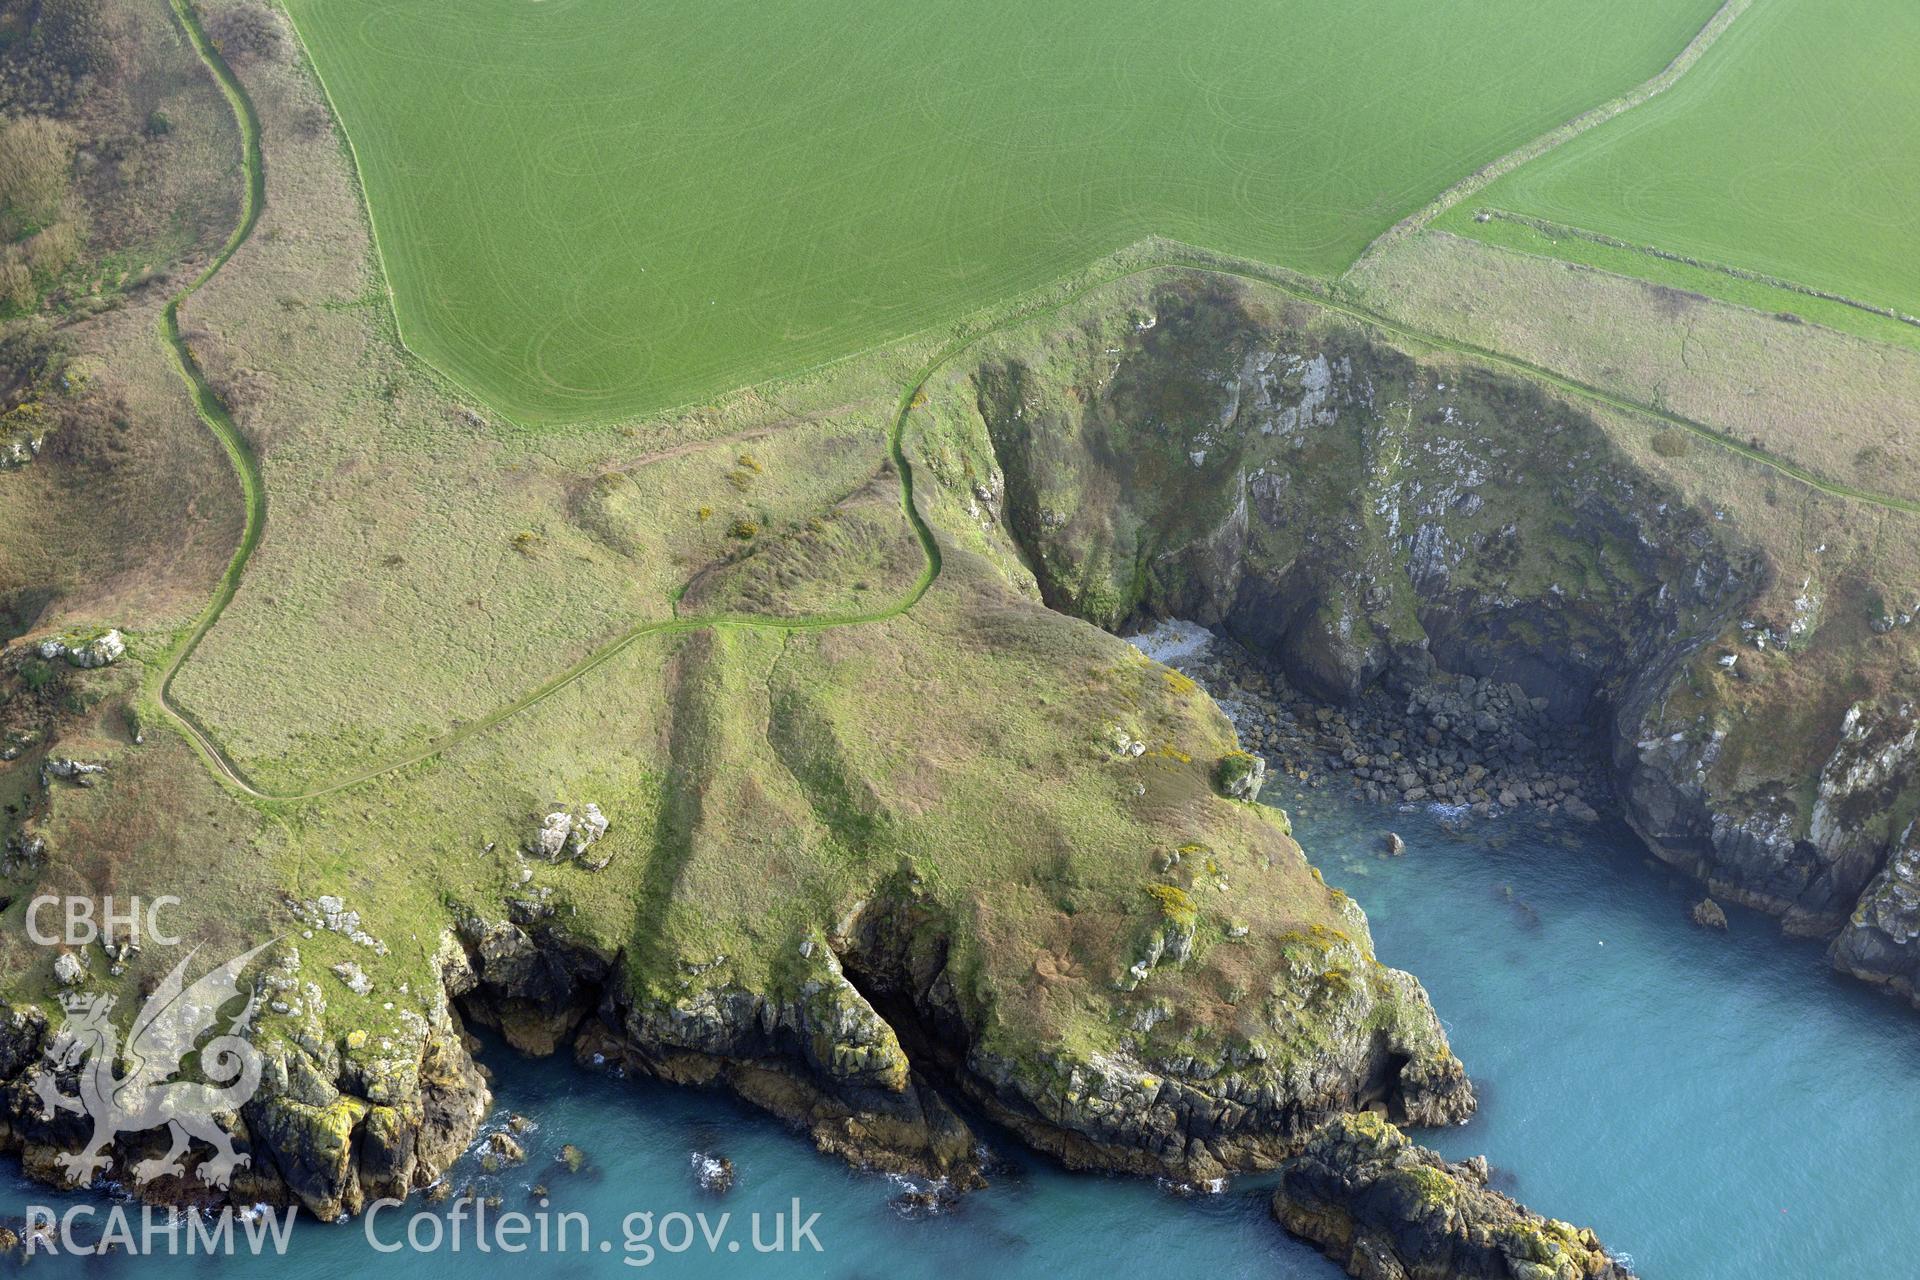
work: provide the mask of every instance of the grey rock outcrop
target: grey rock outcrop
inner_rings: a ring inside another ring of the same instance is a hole
[[[1715,782],[1727,731],[1711,725],[1643,736],[1627,755],[1622,791],[1631,820],[1662,856],[1692,872],[1720,895],[1781,917],[1790,931],[1815,936],[1832,934],[1848,921],[1868,884],[1886,862],[1892,840],[1884,828],[1895,797],[1914,782],[1920,729],[1913,705],[1897,698],[1850,704],[1838,727],[1838,740],[1813,786],[1811,809],[1803,816],[1797,798],[1773,788],[1728,797]]]
[[[45,434],[17,433],[0,443],[0,471],[9,470],[27,465],[39,455],[45,444]]]
[[[1267,777],[1268,767],[1264,757],[1243,751],[1235,751],[1222,758],[1217,770],[1217,777],[1222,792],[1231,798],[1250,803],[1257,800]]]
[[[548,813],[527,846],[529,853],[548,861],[558,861],[570,857],[595,871],[608,865],[609,858],[592,851],[609,829],[610,823],[597,804],[587,802],[579,812],[560,810]]]
[[[1629,1280],[1630,1271],[1607,1253],[1592,1231],[1542,1217],[1486,1185],[1489,1170],[1483,1158],[1453,1164],[1407,1140],[1394,1126],[1374,1115],[1365,1113],[1333,1120],[1314,1134],[1302,1152],[1281,1166],[1280,1183],[1272,1198],[1272,1214],[1288,1231],[1319,1246],[1350,1275],[1366,1280]]]
[[[106,764],[63,757],[50,757],[42,766],[42,783],[46,786],[52,778],[74,783],[81,786],[93,786],[106,771]]]
[[[53,638],[39,642],[38,653],[44,659],[50,661],[64,658],[71,666],[83,669],[93,669],[111,665],[126,654],[125,639],[116,628],[85,639],[71,637]]]
[[[1910,825],[1883,870],[1871,883],[1832,946],[1832,956],[1837,966],[1856,976],[1899,991],[1920,1005],[1920,824]]]

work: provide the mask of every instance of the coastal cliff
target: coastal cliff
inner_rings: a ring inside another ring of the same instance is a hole
[[[907,616],[815,632],[712,629],[675,636],[635,669],[631,761],[583,769],[568,785],[482,782],[463,806],[435,795],[430,777],[397,778],[378,817],[354,800],[369,847],[433,849],[355,904],[249,890],[299,942],[269,957],[262,1091],[227,1122],[254,1161],[231,1194],[337,1217],[378,1196],[434,1185],[475,1133],[487,1096],[460,1021],[495,1027],[516,1048],[738,1093],[856,1164],[972,1185],[982,1176],[969,1109],[1069,1164],[1201,1182],[1298,1158],[1328,1122],[1376,1107],[1413,1126],[1459,1123],[1474,1095],[1419,982],[1376,961],[1362,907],[1323,883],[1280,812],[1246,804],[1247,744],[1203,690],[1098,629],[1178,615],[1218,627],[1272,666],[1322,728],[1405,719],[1391,750],[1357,737],[1333,758],[1385,800],[1440,798],[1493,816],[1529,803],[1577,815],[1607,801],[1554,755],[1593,726],[1593,765],[1658,853],[1729,896],[1836,938],[1836,963],[1905,992],[1915,977],[1913,629],[1897,610],[1869,617],[1858,573],[1812,592],[1752,521],[1702,504],[1604,423],[1513,375],[1405,353],[1316,308],[1212,277],[1171,272],[989,343],[934,376],[909,408],[902,442],[941,552],[939,580]],[[38,778],[8,854],[18,893],[86,872],[70,851],[149,778],[201,777],[196,758],[172,737],[145,745],[133,689],[153,651],[138,638],[109,670],[50,664],[25,642],[7,653],[13,778]],[[62,978],[50,957],[24,953],[8,1054],[5,1140],[38,1173],[79,1133],[45,1118],[24,1077],[45,1051]],[[233,822],[235,847],[293,851],[257,870],[330,863],[295,831],[234,814],[203,779],[192,803]],[[743,556],[714,579],[780,565],[777,585],[847,576],[837,560]],[[95,961],[72,976],[83,990],[135,992],[153,957],[123,974]],[[586,711],[571,703],[514,731],[566,735]],[[196,845],[154,863],[176,877],[223,853]]]
[[[1877,520],[1814,493],[1797,525],[1783,527],[1778,479],[1723,483],[1724,498],[1708,502],[1694,472],[1715,445],[1624,420],[1465,358],[1413,355],[1335,313],[1231,279],[1197,274],[1148,283],[1105,305],[1004,337],[937,386],[925,445],[933,472],[961,491],[980,538],[1031,573],[1049,604],[1117,631],[1153,618],[1188,618],[1230,635],[1273,672],[1307,726],[1271,740],[1311,766],[1351,774],[1357,795],[1457,803],[1489,816],[1525,803],[1617,808],[1659,855],[1726,897],[1779,916],[1791,932],[1834,938],[1837,966],[1904,991],[1920,963],[1911,860],[1894,856],[1920,805],[1914,705],[1920,686],[1913,566]],[[1608,797],[1568,783],[1565,745],[1588,732]]]
[[[979,1182],[977,1140],[946,1099],[952,1095],[1072,1167],[1124,1171],[1198,1183],[1278,1163],[1326,1118],[1375,1104],[1411,1125],[1453,1124],[1472,1114],[1473,1092],[1418,982],[1373,960],[1364,914],[1344,894],[1335,898],[1338,922],[1280,937],[1269,951],[1230,936],[1236,955],[1194,962],[1196,919],[1170,917],[1142,939],[1139,961],[1100,996],[1120,1034],[1097,1051],[1033,1033],[977,972],[966,973],[950,909],[917,871],[905,866],[830,929],[797,941],[783,976],[768,991],[709,981],[691,965],[669,989],[643,987],[625,974],[588,999],[590,979],[549,1000],[573,1013],[575,1053],[585,1062],[694,1085],[718,1084],[809,1131],[818,1146],[862,1166],[943,1179],[963,1189]],[[1200,1033],[1167,995],[1168,985],[1240,972],[1243,960],[1265,977],[1258,991],[1237,995],[1235,1030],[1223,1040]],[[552,1047],[551,1035],[526,1036],[509,1012],[541,992],[480,956],[465,1006],[533,1052]],[[543,928],[515,943],[558,958],[569,950],[562,937]],[[1297,849],[1276,829],[1262,856],[1298,858]],[[1035,978],[1072,981],[1049,956],[1035,962]],[[488,928],[488,946],[512,925]],[[545,972],[566,972],[559,958]]]
[[[1326,1119],[1373,1105],[1412,1125],[1458,1124],[1473,1111],[1474,1093],[1420,984],[1376,960],[1364,911],[1314,870],[1283,813],[1245,802],[1228,766],[1242,760],[1232,725],[1200,688],[1110,636],[1048,610],[974,552],[950,547],[941,589],[911,621],[814,639],[695,633],[665,663],[659,757],[675,763],[650,809],[620,790],[514,810],[499,837],[463,814],[461,853],[419,863],[426,892],[410,899],[397,878],[342,894],[255,893],[235,904],[203,892],[232,862],[192,868],[218,849],[160,850],[146,885],[201,878],[187,910],[247,946],[278,936],[250,980],[260,1006],[250,1037],[264,1059],[258,1093],[221,1122],[250,1162],[223,1190],[198,1183],[207,1153],[196,1144],[180,1177],[141,1188],[159,1199],[294,1203],[329,1221],[378,1197],[438,1186],[475,1135],[488,1095],[462,1024],[495,1028],[513,1048],[690,1085],[720,1086],[804,1129],[819,1147],[862,1167],[920,1175],[960,1190],[980,1182],[980,1142],[960,1112],[979,1113],[1068,1164],[1202,1182],[1279,1163]],[[7,654],[8,712],[26,745],[8,775],[33,779],[48,758],[98,762],[100,772],[35,784],[8,870],[22,897],[64,883],[93,816],[136,800],[152,770],[193,761],[170,735],[135,743],[125,702],[146,651],[139,645],[103,671],[52,665],[21,644]],[[85,1137],[76,1116],[45,1117],[32,1080],[61,1030],[61,994],[111,995],[130,1006],[171,959],[164,948],[39,950],[16,938],[16,1048],[1,1064],[6,1141],[40,1177]],[[100,1175],[121,1181],[161,1134],[117,1140]],[[234,839],[278,838],[255,826]]]
[[[1913,708],[1920,594],[1885,531],[1686,483],[1673,469],[1719,446],[1603,420],[1510,371],[1407,351],[1326,309],[1220,276],[1164,270],[1107,287],[943,362],[918,390],[867,369],[609,432],[506,431],[400,351],[348,158],[305,63],[233,44],[249,104],[202,190],[266,138],[274,199],[246,210],[226,269],[181,296],[141,286],[108,345],[97,421],[0,441],[0,469],[45,556],[0,590],[0,784],[8,922],[37,895],[178,894],[191,938],[217,959],[275,940],[250,978],[259,1090],[214,1118],[247,1159],[226,1186],[204,1184],[205,1146],[140,1192],[167,1201],[297,1204],[323,1220],[446,1182],[490,1103],[467,1023],[495,1028],[515,1049],[737,1092],[856,1165],[975,1184],[978,1113],[1068,1164],[1198,1181],[1281,1166],[1294,1227],[1389,1276],[1462,1261],[1532,1280],[1603,1266],[1592,1238],[1541,1223],[1356,1115],[1434,1126],[1464,1120],[1475,1095],[1418,980],[1378,963],[1362,907],[1322,881],[1282,814],[1246,804],[1260,771],[1207,694],[1104,633],[1152,616],[1188,616],[1230,632],[1321,708],[1343,765],[1386,798],[1579,813],[1602,799],[1553,744],[1593,724],[1621,807],[1665,858],[1798,929],[1835,936],[1836,964],[1910,994],[1920,970]],[[17,927],[0,936],[0,1148],[49,1181],[90,1137],[86,1118],[51,1107],[35,1082],[63,1046],[63,996],[138,1007],[174,961],[120,937],[30,947]],[[262,460],[276,515],[246,505],[216,437],[180,400],[180,372]],[[1395,1180],[1384,1164],[1434,1188],[1439,1239],[1406,1237],[1362,1192]],[[120,1134],[96,1174],[120,1182],[166,1139]],[[1338,742],[1339,716],[1368,701],[1374,740]],[[183,34],[169,46],[225,114]],[[157,358],[151,334],[164,314],[179,366]],[[275,16],[242,19],[281,51]]]

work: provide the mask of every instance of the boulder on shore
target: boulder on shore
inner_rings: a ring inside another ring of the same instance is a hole
[[[1694,905],[1691,909],[1690,915],[1694,924],[1703,928],[1725,931],[1728,927],[1728,919],[1723,908],[1709,896]]]
[[[1456,1277],[1460,1280],[1629,1280],[1631,1273],[1606,1252],[1592,1231],[1540,1216],[1485,1185],[1489,1169],[1483,1158],[1454,1164],[1409,1141],[1398,1129],[1374,1113],[1340,1115],[1314,1132],[1301,1153],[1281,1165],[1281,1180],[1272,1200],[1272,1214],[1289,1232],[1316,1244],[1351,1275],[1369,1280],[1424,1280],[1429,1277]]]

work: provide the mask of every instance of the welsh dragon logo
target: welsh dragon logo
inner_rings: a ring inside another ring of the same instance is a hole
[[[48,1063],[31,1081],[46,1120],[61,1111],[87,1115],[94,1125],[90,1140],[78,1151],[57,1157],[72,1185],[88,1185],[110,1162],[107,1150],[116,1135],[168,1127],[171,1143],[164,1155],[135,1163],[131,1172],[137,1184],[186,1171],[181,1159],[193,1138],[214,1147],[215,1155],[201,1163],[196,1173],[208,1186],[226,1188],[235,1169],[250,1163],[249,1155],[235,1151],[231,1138],[215,1121],[216,1114],[233,1111],[252,1097],[261,1078],[262,1056],[245,1038],[258,1000],[253,994],[224,1031],[197,1048],[199,1081],[174,1080],[201,1037],[214,1028],[222,1008],[239,998],[238,976],[271,941],[186,984],[183,976],[198,949],[184,957],[146,1000],[121,1047],[109,1014],[115,1002],[111,995],[63,995],[66,1018],[47,1053]],[[78,1096],[59,1091],[56,1072],[78,1070]]]

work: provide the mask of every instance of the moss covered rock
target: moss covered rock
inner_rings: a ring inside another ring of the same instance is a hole
[[[1315,1133],[1301,1153],[1282,1166],[1280,1184],[1272,1199],[1273,1214],[1289,1231],[1318,1245],[1350,1274],[1376,1280],[1626,1280],[1630,1273],[1604,1249],[1592,1232],[1538,1215],[1486,1186],[1487,1167],[1483,1159],[1453,1164],[1407,1140],[1390,1122],[1369,1112],[1335,1118]]]

